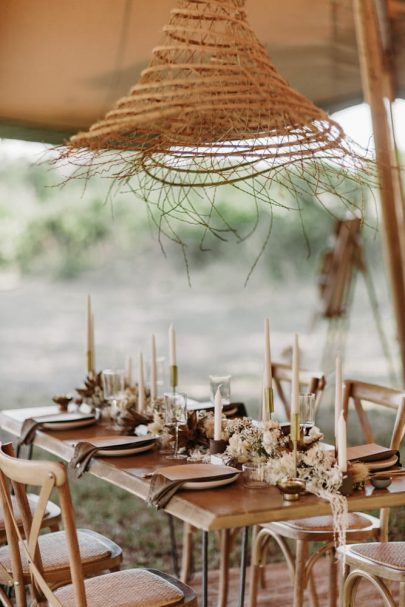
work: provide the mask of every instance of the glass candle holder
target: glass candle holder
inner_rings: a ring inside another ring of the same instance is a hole
[[[300,425],[303,430],[305,435],[308,435],[311,429],[315,424],[315,394],[311,393],[304,394],[300,394],[299,398],[300,410]]]
[[[246,488],[255,489],[261,488],[268,487],[267,478],[267,464],[263,462],[256,463],[254,462],[249,462],[242,465],[242,479],[243,483]]]

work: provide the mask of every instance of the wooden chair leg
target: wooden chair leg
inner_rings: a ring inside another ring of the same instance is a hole
[[[329,607],[336,607],[337,595],[337,571],[336,552],[334,548],[332,547],[328,554],[329,558]]]
[[[270,539],[270,536],[265,534],[262,531],[256,534],[255,540],[252,544],[252,549],[250,573],[249,607],[256,607],[257,601],[258,588],[263,562],[263,554]]]
[[[314,577],[312,570],[309,577],[308,585],[310,602],[311,607],[319,607],[319,602],[317,593],[316,589],[316,585]]]
[[[183,583],[187,583],[191,576],[192,555],[193,545],[193,534],[194,530],[193,526],[188,523],[184,523],[183,528],[182,560],[181,567],[180,579]]]
[[[223,529],[220,533],[220,552],[219,575],[218,604],[218,607],[225,607],[227,603],[229,582],[229,555],[231,547],[231,530],[227,529]]]
[[[182,555],[181,568],[180,579],[183,583],[187,583],[191,579],[193,575],[193,563],[194,535],[196,531],[195,527],[194,527],[188,523],[184,523],[183,527],[182,550]]]
[[[399,584],[399,607],[405,607],[405,582]]]
[[[307,558],[308,550],[308,543],[303,540],[297,540],[296,543],[295,575],[294,578],[294,594],[293,607],[303,607],[304,592],[305,582],[305,567]]]

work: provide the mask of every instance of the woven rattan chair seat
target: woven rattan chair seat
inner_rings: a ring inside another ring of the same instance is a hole
[[[357,555],[361,557],[369,560],[378,565],[392,568],[405,573],[405,542],[372,542],[374,543],[356,544],[346,548],[347,554],[348,556],[352,557]]]
[[[293,520],[284,522],[283,525],[306,531],[311,531],[334,532],[333,517],[329,515],[325,516],[311,517]],[[349,513],[348,518],[348,523],[347,527],[348,531],[353,530],[362,530],[371,527],[370,520],[360,514],[354,513]]]
[[[184,598],[183,592],[171,583],[149,571],[142,569],[129,569],[92,578],[85,581],[87,603],[88,607],[112,607],[167,607],[181,603]],[[56,590],[55,594],[64,607],[76,607],[72,584]]]
[[[68,549],[64,531],[50,533],[40,536],[39,541],[43,566],[46,571],[56,571],[69,570],[69,564]],[[97,562],[106,559],[111,555],[111,550],[106,542],[102,541],[102,536],[81,528],[78,532],[81,560],[84,565]],[[8,546],[4,546],[0,548],[0,563],[4,567],[11,573],[11,565],[10,552]],[[21,557],[24,575],[28,575],[28,566],[25,551],[21,549]],[[0,568],[0,580],[2,576],[2,572]]]
[[[17,522],[21,525],[21,514],[15,496],[12,496],[13,511],[14,511]],[[30,494],[27,495],[30,506],[32,512],[35,510],[35,504],[37,496]],[[5,528],[3,510],[0,505],[0,530],[3,530]],[[47,508],[45,516],[49,515],[49,509]]]

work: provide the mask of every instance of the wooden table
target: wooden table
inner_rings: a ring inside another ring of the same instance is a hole
[[[262,523],[330,514],[330,507],[328,502],[312,495],[306,495],[296,502],[285,502],[276,486],[258,490],[246,489],[239,480],[232,485],[218,489],[199,491],[182,491],[175,495],[164,510],[183,521],[191,524],[203,532],[203,560],[206,566],[208,531],[239,527],[245,527],[245,544],[242,553],[242,569],[246,564],[247,530],[250,526]],[[137,496],[145,501],[149,490],[149,481],[142,477],[168,462],[156,451],[129,457],[111,458],[96,458],[92,461],[89,473]],[[89,440],[97,436],[104,436],[113,432],[99,424],[78,430],[70,431],[37,431],[34,444],[66,461],[70,460],[73,454],[72,441]],[[364,491],[356,491],[348,500],[349,511],[367,510],[405,505],[405,476],[394,480],[389,489],[377,490],[368,484]],[[57,407],[50,406],[36,408],[5,410],[0,413],[0,428],[18,437],[24,419],[57,412]],[[203,576],[203,606],[207,599],[207,570]],[[244,580],[241,579],[241,605],[243,604]]]

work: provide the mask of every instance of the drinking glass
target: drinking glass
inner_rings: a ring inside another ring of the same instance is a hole
[[[269,486],[266,479],[267,477],[267,463],[261,463],[249,462],[242,465],[242,480],[245,487],[253,489],[261,488]]]
[[[178,446],[179,426],[187,424],[187,399],[186,394],[177,392],[175,393],[164,393],[165,405],[165,425],[167,429],[174,428],[175,430],[175,444],[174,453],[166,456],[169,459],[183,459],[187,457],[187,455],[178,453]]]
[[[300,424],[303,429],[304,434],[308,435],[310,430],[314,426],[315,422],[315,394],[311,393],[306,393],[304,394],[300,394],[299,398],[300,408]]]
[[[211,401],[214,402],[216,393],[218,388],[220,389],[221,399],[223,405],[227,405],[231,403],[231,375],[221,375],[223,376],[215,375],[209,375],[211,396]]]
[[[102,371],[102,376],[104,399],[109,402],[110,408],[109,415],[110,419],[115,416],[119,403],[126,399],[125,386],[125,374],[124,370],[115,370],[107,369]]]

